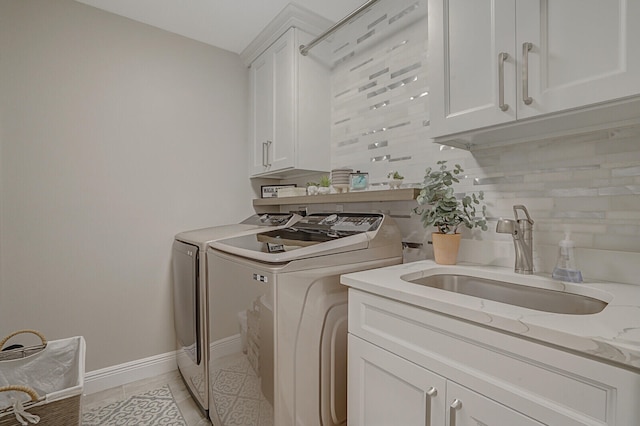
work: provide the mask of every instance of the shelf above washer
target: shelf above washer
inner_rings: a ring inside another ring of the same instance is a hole
[[[378,202],[405,201],[414,200],[421,191],[417,188],[400,188],[402,189],[384,190],[360,191],[322,195],[306,196],[298,196],[278,198],[269,198],[253,199],[253,207],[268,206],[319,204],[336,203],[340,204],[345,203]]]

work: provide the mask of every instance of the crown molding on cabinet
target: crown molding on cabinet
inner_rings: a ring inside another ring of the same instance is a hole
[[[334,24],[332,21],[299,5],[289,3],[259,34],[241,53],[240,55],[246,66],[250,66],[253,61],[291,27],[295,27],[315,36],[321,33]]]

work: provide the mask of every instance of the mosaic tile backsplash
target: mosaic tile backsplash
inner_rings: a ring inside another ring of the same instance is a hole
[[[347,167],[369,172],[372,184],[381,184],[386,181],[386,175],[393,169],[407,169],[412,164],[416,166],[422,161],[414,159],[414,153],[419,152],[428,136],[426,45],[426,0],[382,1],[338,33],[332,43],[333,47],[332,94],[332,130],[331,155],[333,168]]]
[[[640,125],[623,128],[553,139],[479,151],[472,154],[458,150],[440,151],[443,155],[459,162],[465,169],[468,177],[465,182],[466,190],[484,190],[489,204],[489,211],[492,216],[512,216],[511,207],[515,204],[526,204],[535,222],[535,237],[540,244],[556,244],[566,229],[571,231],[572,237],[578,247],[640,252]]]
[[[506,241],[511,237],[494,233],[497,217],[513,217],[513,204],[525,204],[535,222],[534,237],[536,244],[555,245],[569,229],[577,247],[623,251],[640,252],[640,125],[636,125],[471,152],[434,144],[429,137],[426,1],[382,1],[336,37],[332,78],[332,168],[348,167],[368,172],[374,189],[385,188],[387,172],[396,170],[405,176],[403,187],[420,185],[427,166],[435,167],[438,159],[460,164],[466,172],[458,188],[459,192],[484,191],[491,223],[489,232],[463,232],[465,238]],[[403,227],[408,235],[419,227],[418,217],[406,218],[414,204],[402,202],[370,207],[389,211],[400,217]]]

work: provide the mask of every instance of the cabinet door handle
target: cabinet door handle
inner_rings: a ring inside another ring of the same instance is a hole
[[[426,399],[426,426],[431,426],[431,414],[432,398],[436,396],[437,394],[437,389],[433,387],[429,387],[431,388],[426,391],[427,398]]]
[[[462,402],[458,399],[454,399],[454,400],[450,406],[449,411],[449,426],[455,426],[456,424],[456,411],[462,408]]]
[[[263,167],[266,167],[267,165],[266,160],[267,152],[266,154],[267,146],[267,142],[263,142],[262,145],[262,163]]]
[[[266,142],[267,146],[266,155],[266,164],[268,168],[269,166],[270,168],[271,164],[269,160],[269,149],[272,143],[272,141],[268,140]]]
[[[522,85],[523,101],[525,105],[530,105],[533,101],[528,92],[528,52],[532,49],[533,45],[529,42],[525,42],[522,46]]]
[[[262,166],[267,167],[271,165],[269,162],[269,148],[272,142],[268,140],[262,143]]]
[[[507,111],[510,105],[505,104],[504,97],[504,63],[509,57],[508,53],[504,52],[500,52],[498,56],[498,86],[499,108],[503,111]]]

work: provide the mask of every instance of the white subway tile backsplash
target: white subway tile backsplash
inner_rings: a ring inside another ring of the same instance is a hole
[[[640,239],[637,233],[633,235],[624,235],[609,233],[601,235],[594,235],[594,247],[605,250],[627,251],[640,252]]]
[[[549,211],[553,209],[554,205],[554,200],[551,198],[528,198],[511,197],[507,198],[501,198],[496,200],[496,208],[500,210],[505,210],[511,214],[508,216],[513,216],[513,205],[525,205],[529,211]]]
[[[612,208],[619,211],[624,211],[629,210],[636,211],[640,211],[640,197],[636,196],[616,196],[611,199]]]
[[[541,231],[536,233],[535,242],[536,246],[551,246],[557,251],[558,244],[560,240],[564,239],[564,229],[554,232],[547,232]],[[577,247],[588,247],[592,245],[594,240],[594,234],[590,233],[580,233],[571,231],[571,238]]]
[[[608,211],[611,207],[609,197],[562,197],[560,198],[555,198],[553,210],[560,211]]]
[[[610,178],[611,173],[609,169],[599,166],[594,166],[594,167],[575,169],[571,172],[571,177],[561,178],[555,179],[558,181],[563,181],[571,179],[574,180],[583,180],[592,181],[595,179],[606,179]]]
[[[639,135],[631,135],[627,138],[621,139],[602,138],[604,139],[597,141],[595,147],[596,148],[595,155],[600,155],[620,153],[634,151],[637,146],[637,142]],[[634,133],[632,132],[626,131],[627,134]],[[620,132],[626,132],[623,128]]]
[[[640,166],[633,166],[635,167],[616,168],[611,170],[611,176],[615,177],[626,176],[640,176]],[[637,141],[635,141],[636,143],[637,145]]]
[[[514,184],[523,185],[524,183],[524,176],[503,176],[485,177],[477,177],[473,179],[473,185],[479,187],[478,189],[483,190],[482,186],[489,185],[495,186],[498,185]]]
[[[579,211],[567,211],[565,212],[561,211],[555,210],[551,212],[550,217],[554,218],[565,219],[600,219],[605,219],[607,213],[603,212]]]
[[[640,231],[640,226],[633,224],[619,224],[617,225],[609,225],[607,228],[607,233],[614,235],[637,235]]]
[[[640,185],[625,185],[623,186],[614,186],[599,188],[597,194],[601,196],[614,195],[640,194]]]
[[[607,230],[607,226],[603,224],[598,224],[592,223],[586,224],[571,224],[570,226],[561,222],[555,223],[549,222],[547,223],[540,224],[539,229],[541,231],[545,231],[552,234],[557,238],[558,235],[564,235],[564,232],[571,231],[571,235],[578,234],[583,236],[583,238],[588,235],[591,240],[592,234],[604,234]]]
[[[627,167],[633,167],[640,163],[640,150],[634,151],[630,150],[613,154],[609,154],[605,156],[601,160],[602,164],[608,164],[610,168]],[[636,146],[638,143],[636,140]]]
[[[615,210],[609,210],[606,215],[607,220],[627,220],[636,222],[640,223],[640,210],[633,211]]]
[[[598,190],[594,188],[582,188],[570,187],[568,188],[564,188],[550,189],[549,194],[553,197],[575,197],[594,196],[598,196]]]
[[[591,186],[595,188],[604,188],[614,186],[623,186],[630,185],[634,184],[634,180],[631,176],[626,178],[606,179],[593,179],[591,182]]]

